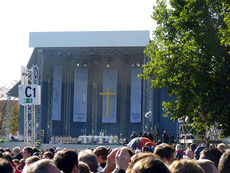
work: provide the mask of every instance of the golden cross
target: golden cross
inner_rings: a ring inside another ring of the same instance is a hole
[[[100,93],[100,95],[106,95],[107,97],[106,102],[107,100],[106,105],[106,116],[108,119],[109,115],[109,95],[116,95],[116,93],[111,93],[109,92],[109,88],[107,88],[107,92],[105,93]]]

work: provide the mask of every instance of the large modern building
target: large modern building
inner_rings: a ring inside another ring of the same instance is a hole
[[[98,134],[102,131],[107,134],[130,136],[131,132],[152,131],[155,127],[161,135],[163,130],[167,130],[171,134],[176,135],[177,131],[176,124],[167,118],[162,117],[162,101],[169,99],[166,89],[153,89],[150,82],[137,77],[142,71],[141,67],[148,59],[144,53],[145,48],[150,40],[149,31],[108,31],[104,32],[98,31],[96,32],[34,32],[30,33],[30,47],[34,48],[33,52],[27,66],[28,69],[33,65],[37,65],[39,69],[39,83],[41,86],[41,103],[37,125],[40,131],[44,132],[43,142],[48,142],[52,136],[69,136],[76,137],[84,133],[89,134]],[[23,134],[23,111],[21,111],[21,131]],[[146,119],[145,114],[151,110],[152,116]]]

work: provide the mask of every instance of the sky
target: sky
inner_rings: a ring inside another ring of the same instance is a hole
[[[151,17],[155,0],[1,0],[0,3],[0,69],[0,86],[4,86],[9,87],[21,79],[21,65],[26,66],[29,60],[33,50],[33,48],[29,48],[29,32],[66,31],[64,32],[73,31],[107,31],[150,30],[150,38],[156,24]]]

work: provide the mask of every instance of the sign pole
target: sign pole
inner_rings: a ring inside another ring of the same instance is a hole
[[[36,134],[35,111],[36,113],[35,107],[36,105],[40,105],[40,85],[38,85],[38,66],[34,65],[33,64],[32,69],[28,69],[24,67],[22,67],[22,72],[21,85],[19,85],[19,104],[24,106],[24,147],[29,146],[33,147],[35,146]]]

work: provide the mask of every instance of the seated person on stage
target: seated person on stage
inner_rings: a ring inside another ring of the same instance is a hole
[[[113,142],[113,138],[114,138],[112,134],[111,134],[109,138],[109,144],[112,144]]]
[[[118,144],[119,143],[119,139],[117,135],[114,135],[113,139],[113,143]]]

